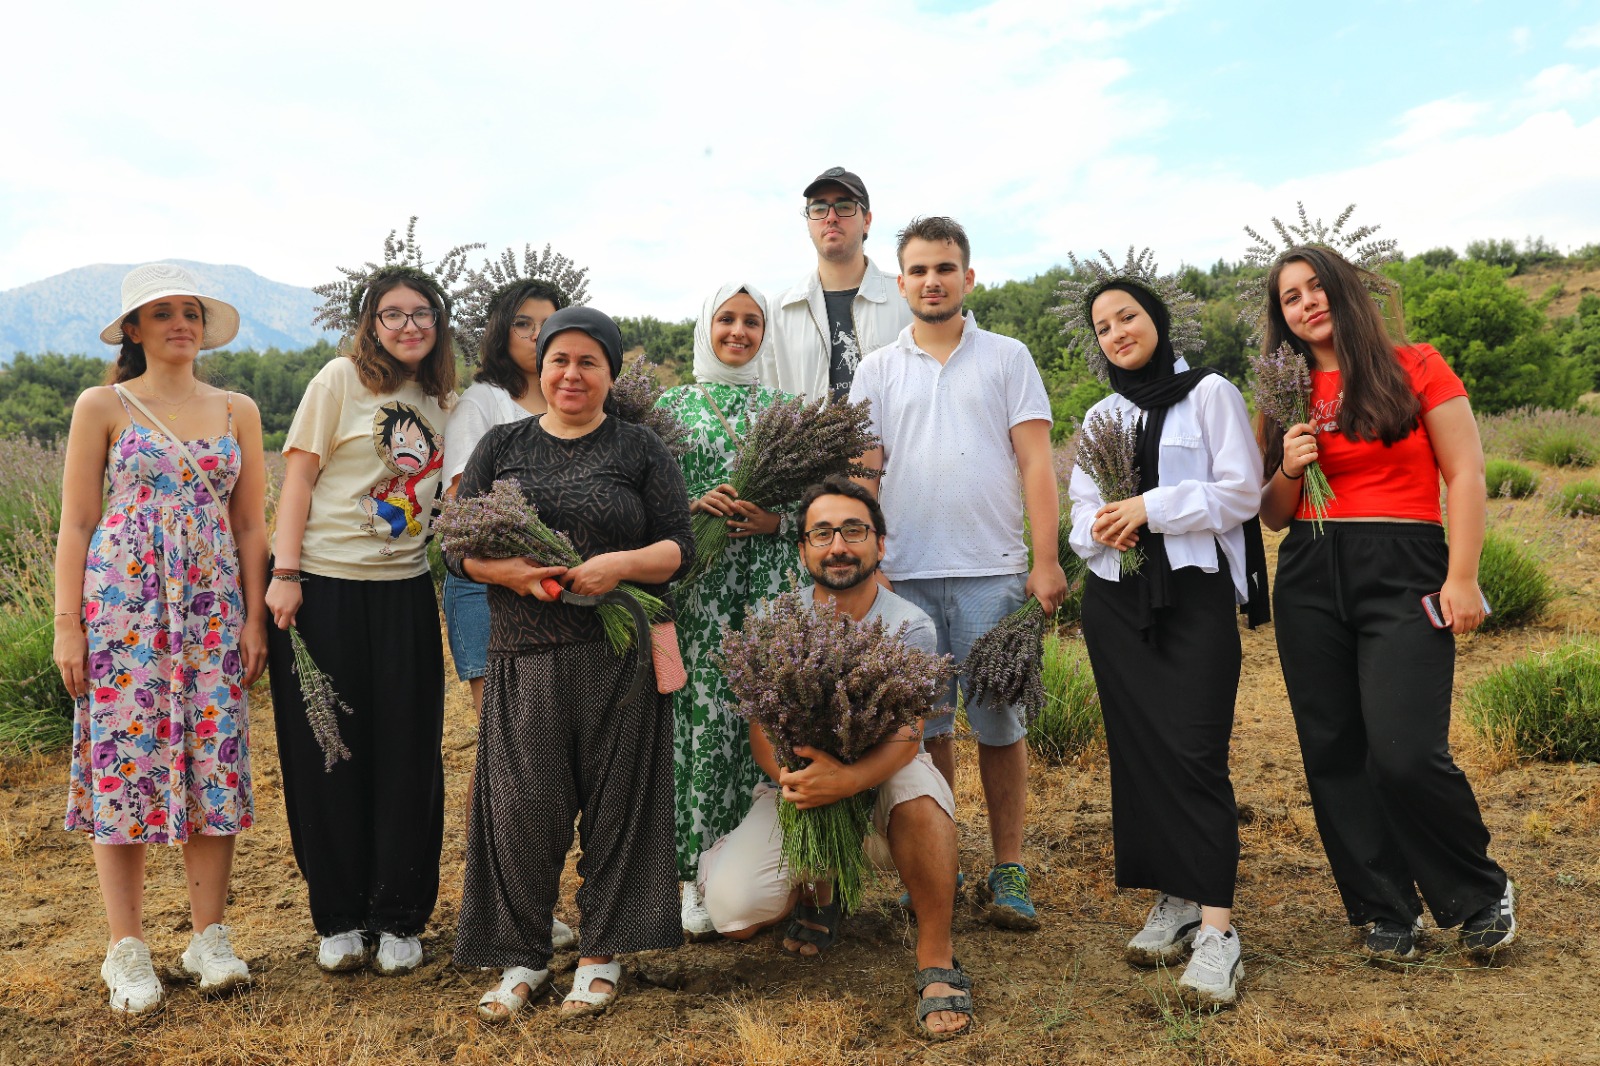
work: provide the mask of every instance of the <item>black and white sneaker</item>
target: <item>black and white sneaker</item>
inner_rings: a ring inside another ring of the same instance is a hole
[[[1379,917],[1368,928],[1364,943],[1364,951],[1370,961],[1381,964],[1408,963],[1418,958],[1420,954],[1417,944],[1417,937],[1421,927],[1420,917],[1409,923]]]
[[[1496,952],[1512,943],[1515,938],[1517,924],[1515,918],[1515,890],[1512,881],[1508,878],[1501,898],[1468,919],[1461,928],[1459,940],[1470,956],[1481,961],[1492,959]]]

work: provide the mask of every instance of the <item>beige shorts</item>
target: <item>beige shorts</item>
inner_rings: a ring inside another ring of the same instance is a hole
[[[717,931],[725,933],[767,924],[787,913],[795,884],[783,862],[777,820],[777,786],[765,780],[753,789],[751,810],[734,830],[714,843],[699,859],[698,886]],[[925,796],[932,797],[953,821],[956,808],[952,791],[927,754],[922,753],[879,787],[873,813],[874,832],[864,842],[869,859],[880,867],[892,868],[887,841],[893,809],[898,805]]]

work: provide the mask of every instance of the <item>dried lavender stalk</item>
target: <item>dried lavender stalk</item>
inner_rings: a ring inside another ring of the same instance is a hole
[[[1304,358],[1285,342],[1273,352],[1251,355],[1250,362],[1254,378],[1254,394],[1257,406],[1270,423],[1276,423],[1276,432],[1280,435],[1290,426],[1308,422],[1311,390],[1310,371]],[[1303,492],[1312,515],[1311,521],[1316,532],[1321,534],[1330,504],[1336,497],[1319,462],[1313,461],[1303,471]]]
[[[315,738],[324,755],[325,771],[330,773],[337,761],[350,759],[352,755],[340,736],[338,714],[352,714],[353,710],[343,700],[334,688],[330,677],[320,670],[313,660],[298,628],[290,626],[290,637],[294,660],[294,670],[299,679],[308,720]]]
[[[1041,603],[1031,596],[1022,607],[1008,615],[972,644],[963,667],[971,681],[973,703],[988,699],[1002,705],[1023,704],[1029,725],[1044,706],[1046,698],[1041,678],[1043,651],[1042,637],[1047,620]]]
[[[1140,421],[1137,416],[1125,423],[1120,412],[1099,411],[1091,415],[1084,424],[1076,455],[1077,461],[1090,477],[1104,502],[1113,503],[1128,499],[1139,494],[1139,471],[1137,443]],[[1145,560],[1142,550],[1136,546],[1121,553],[1120,566],[1122,574],[1137,573]]]
[[[615,412],[622,420],[650,428],[659,436],[675,458],[680,458],[688,451],[691,441],[688,429],[672,408],[656,406],[665,391],[655,373],[655,364],[642,357],[629,364],[613,384],[610,397]]]

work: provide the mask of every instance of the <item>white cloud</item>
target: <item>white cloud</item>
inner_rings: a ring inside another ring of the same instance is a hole
[[[1482,118],[1488,109],[1483,103],[1457,96],[1434,101],[1410,109],[1402,114],[1398,121],[1402,131],[1385,144],[1392,149],[1403,149],[1421,144],[1436,142],[1460,131],[1474,127]]]
[[[1509,38],[1514,54],[1522,54],[1528,50],[1532,42],[1532,34],[1529,28],[1525,26],[1519,26],[1512,29]]]
[[[1579,48],[1600,48],[1600,22],[1596,24],[1578,29],[1567,42],[1568,47]]]
[[[1584,70],[1572,64],[1563,63],[1542,70],[1527,83],[1527,102],[1533,107],[1548,107],[1568,103],[1600,101],[1600,68]]]

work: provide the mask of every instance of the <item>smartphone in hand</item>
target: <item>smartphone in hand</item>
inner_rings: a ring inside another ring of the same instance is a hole
[[[1441,594],[1437,592],[1423,597],[1421,601],[1425,612],[1432,626],[1437,629],[1449,628],[1449,624],[1443,618],[1440,600]],[[1480,589],[1480,597],[1485,617],[1493,613],[1486,598]]]

